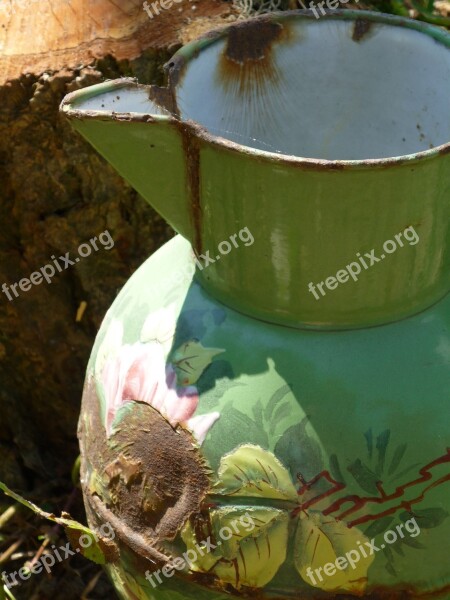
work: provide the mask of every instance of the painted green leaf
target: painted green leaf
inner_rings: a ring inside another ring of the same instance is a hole
[[[364,532],[367,538],[371,539],[384,532],[388,531],[389,527],[394,520],[394,517],[388,516],[376,520],[372,522]]]
[[[392,549],[388,546],[384,546],[386,547],[382,550],[386,557],[389,564],[393,564],[395,560],[394,557],[394,555]]]
[[[402,444],[397,447],[394,453],[388,472],[389,475],[391,475],[396,471],[400,464],[402,460],[407,448],[407,444]]]
[[[214,492],[222,495],[246,496],[286,500],[297,502],[297,491],[293,484],[288,471],[272,453],[258,446],[247,444],[239,447],[229,454],[222,457],[218,473],[218,480],[214,487]]]
[[[273,418],[270,424],[270,434],[274,434],[277,426],[283,419],[291,415],[292,411],[291,403],[287,402],[283,404],[280,404],[277,408],[274,413]]]
[[[364,433],[364,436],[366,440],[367,447],[369,459],[372,459],[373,453],[373,432],[371,427],[369,430]]]
[[[224,349],[214,348],[206,348],[199,342],[194,339],[181,345],[174,353],[172,357],[172,361],[177,377],[177,381],[178,385],[185,386],[192,385],[197,381],[204,371],[211,363],[214,357],[224,352]]]
[[[57,517],[51,513],[47,513],[31,502],[25,499],[11,490],[4,484],[0,481],[0,488],[4,493],[29,509],[42,518],[49,520],[63,526],[71,543],[75,548],[79,548],[80,554],[82,554],[88,559],[98,564],[106,564],[106,558],[98,542],[98,536],[91,530],[87,527],[67,517]],[[86,541],[81,545],[79,542],[81,536],[87,536],[90,540],[89,545]]]
[[[209,541],[210,537],[209,525],[206,520],[202,522],[197,519],[195,527],[189,519],[181,531],[181,537],[185,544],[188,551],[192,551],[189,556],[197,556],[190,566],[191,570],[199,572],[209,572],[222,556],[220,551],[220,547],[211,550],[207,552],[199,552],[198,546],[201,547],[204,542]]]
[[[393,544],[392,548],[399,556],[404,557],[405,555],[405,554],[402,548],[401,544]]]
[[[336,454],[332,454],[329,461],[330,467],[330,472],[335,481],[345,484],[345,479],[343,475],[340,467],[339,460]]]
[[[446,510],[440,507],[435,508],[419,509],[413,511],[412,513],[408,512],[404,512],[399,515],[400,521],[406,522],[411,519],[415,519],[420,529],[429,529],[437,527],[442,524],[449,514]]]
[[[215,566],[213,570],[221,581],[231,584],[237,589],[244,585],[254,588],[261,588],[270,582],[286,559],[288,536],[289,515],[284,511],[275,509],[270,507],[252,508],[248,510],[246,521],[251,527],[243,527],[239,519],[243,512],[241,508],[234,510],[227,508],[213,511],[212,518],[213,531],[217,541],[222,541],[221,549],[223,557]],[[223,527],[235,528],[239,531],[228,540],[223,540],[220,533]]]
[[[140,583],[133,578],[120,564],[110,564],[108,568],[108,573],[112,581],[117,592],[121,593],[121,597],[127,598],[129,600],[148,600],[149,597],[146,592],[146,582]]]
[[[389,574],[394,577],[397,577],[397,573],[393,564],[391,563],[386,563],[385,567]]]
[[[195,384],[200,395],[202,395],[202,403],[204,398],[213,408],[210,410],[217,410],[217,403],[225,393],[233,387],[243,385],[235,381],[235,376],[231,364],[225,360],[217,359],[212,362],[209,367],[205,370],[200,378]]]
[[[379,491],[377,485],[379,478],[377,474],[372,471],[358,458],[356,461],[347,467],[347,469],[352,475],[362,489],[370,494],[374,495],[378,495]]]
[[[265,420],[269,422],[272,421],[273,417],[274,410],[278,407],[285,396],[291,392],[291,386],[288,384],[284,384],[272,395],[265,408]]]
[[[380,476],[384,469],[386,457],[386,454],[390,439],[390,430],[386,430],[380,434],[377,438],[376,442],[376,446],[378,458],[376,470],[377,475]]]
[[[407,536],[404,537],[399,539],[399,542],[404,544],[412,548],[421,550],[426,549],[426,546],[421,542],[420,542],[414,538]]]
[[[211,429],[207,442],[203,447],[209,462],[213,468],[217,470],[224,455],[235,450],[242,441],[242,432],[245,431],[247,440],[251,441],[253,445],[267,447],[268,443],[268,437],[263,427],[258,427],[257,423],[250,417],[228,404],[221,412],[221,427]]]
[[[230,584],[239,589],[242,585],[259,588],[267,584],[274,576],[286,558],[289,516],[287,512],[269,507],[252,507],[247,510],[241,507],[230,506],[210,510],[210,523],[196,521],[195,527],[190,520],[182,529],[181,536],[187,547],[196,557],[191,566],[192,571],[214,573],[222,582]]]
[[[300,473],[305,479],[309,479],[317,475],[323,468],[323,460],[321,447],[319,443],[308,431],[309,419],[305,417],[302,421],[288,428],[279,439],[275,447],[275,453],[289,470],[294,481]]]
[[[329,592],[350,592],[360,596],[364,591],[367,585],[367,571],[375,556],[368,554],[366,558],[356,550],[368,540],[361,531],[355,528],[349,528],[345,523],[323,515],[319,513],[311,513],[307,515],[303,514],[299,519],[295,539],[295,552],[294,557],[295,565],[302,579],[310,585]],[[348,561],[338,563],[341,568],[336,568],[336,560],[340,557],[345,557],[349,551],[358,552],[359,559],[356,563],[356,553],[353,567]]]
[[[252,406],[252,411],[254,417],[254,420],[258,427],[264,427],[263,410],[263,406],[261,400],[258,400],[258,402]]]
[[[415,471],[419,469],[421,465],[419,464],[421,463],[415,463],[395,475],[390,481],[396,481],[402,478],[407,474],[408,474],[412,471]]]

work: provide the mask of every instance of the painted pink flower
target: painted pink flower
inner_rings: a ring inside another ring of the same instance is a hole
[[[106,403],[105,426],[109,436],[117,412],[125,403],[135,400],[148,403],[157,410],[174,426],[183,423],[191,430],[199,442],[202,443],[208,431],[219,416],[218,412],[193,418],[199,400],[197,388],[193,386],[178,388],[176,384],[176,374],[171,364],[166,365],[163,346],[159,343],[154,342],[145,344],[139,342],[122,346],[117,354],[107,359],[102,370],[101,378],[104,387]]]

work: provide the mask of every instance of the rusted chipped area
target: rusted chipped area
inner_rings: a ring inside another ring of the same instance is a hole
[[[192,121],[185,122],[174,119],[170,122],[181,128],[190,128],[190,135],[195,137],[200,141],[222,150],[249,156],[263,163],[270,163],[280,166],[291,166],[303,171],[318,171],[322,172],[353,171],[367,169],[378,169],[382,170],[402,166],[414,165],[425,160],[431,160],[439,156],[450,154],[450,142],[443,145],[409,155],[398,156],[385,158],[346,160],[332,160],[300,157],[300,156],[262,152],[253,148],[241,145],[226,138],[211,133],[204,127]],[[66,114],[69,119],[76,122],[91,119],[107,122],[116,121],[120,122],[153,123],[158,120],[154,115],[146,114],[115,113],[103,114],[93,111],[84,111],[73,109]]]
[[[97,543],[105,558],[107,563],[114,563],[118,561],[120,556],[119,550],[116,544],[113,540],[102,537],[97,531],[96,533],[97,539]],[[80,532],[72,529],[66,528],[66,534],[73,548],[82,555],[85,551],[85,547],[81,546],[79,541],[80,537]],[[103,523],[99,523],[100,528]]]
[[[177,104],[176,95],[173,87],[162,87],[154,85],[150,85],[148,94],[150,99],[160,108],[175,116],[179,116],[179,110]]]
[[[373,25],[372,22],[365,19],[356,19],[354,25],[352,39],[357,42],[361,41],[368,33]]]
[[[193,246],[194,251],[199,256],[202,252],[202,219],[201,196],[200,171],[200,156],[199,141],[196,135],[194,126],[193,128],[190,123],[175,122],[181,135],[186,163],[187,184],[191,207],[190,211],[194,233]]]
[[[181,427],[174,428],[152,407],[145,403],[135,402],[124,413],[117,430],[110,438],[106,455],[126,457],[127,463],[140,464],[139,474],[126,486],[123,477],[115,478],[109,481],[108,488],[113,498],[114,508],[117,515],[135,530],[147,529],[149,535],[155,540],[173,540],[182,525],[192,513],[198,511],[201,503],[209,488],[209,479],[205,462],[199,450],[194,446],[192,434]]]
[[[241,65],[245,64],[248,61],[258,61],[267,57],[270,53],[273,42],[280,38],[283,32],[283,25],[269,20],[255,21],[249,20],[228,30],[227,42],[225,54],[228,59]]]
[[[173,540],[187,519],[194,513],[198,512],[210,486],[210,477],[208,467],[190,432],[179,425],[175,429],[156,410],[146,403],[134,402],[125,411],[116,432],[107,440],[99,412],[99,405],[93,381],[86,384],[83,402],[84,413],[90,416],[87,428],[81,420],[79,432],[82,454],[82,478],[85,497],[93,512],[111,524],[116,531],[119,539],[125,538],[136,550],[150,547],[155,551],[145,553],[150,557],[168,560],[161,549],[164,540]],[[101,477],[102,486],[93,488],[90,484],[93,472]]]
[[[413,589],[409,583],[403,583],[390,588],[386,586],[380,586],[366,596],[367,600],[434,600],[432,599],[444,600],[450,591],[450,586],[446,586],[434,591],[421,593]],[[342,600],[354,600],[354,596],[342,596]]]
[[[267,19],[254,19],[232,27],[228,31],[226,46],[219,63],[218,78],[219,82],[226,90],[243,95],[247,95],[250,102],[252,94],[259,93],[269,84],[276,85],[280,84],[280,75],[273,57],[273,44],[289,41],[292,36],[292,26],[288,23],[283,24]]]
[[[448,145],[443,146],[439,149],[438,154],[442,156],[445,155],[450,154],[450,144],[446,144]]]
[[[135,461],[128,459],[125,454],[121,454],[105,468],[105,473],[111,483],[118,479],[122,479],[125,486],[128,487],[139,477],[142,471],[142,464],[140,460]]]
[[[168,80],[168,84],[169,88],[173,89],[178,86],[181,80],[182,74],[187,64],[185,58],[181,55],[175,55],[169,62],[164,65],[164,70],[166,74]]]

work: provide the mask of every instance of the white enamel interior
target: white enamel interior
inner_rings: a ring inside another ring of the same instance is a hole
[[[177,97],[182,119],[191,119],[203,125],[212,133],[244,145],[267,151],[303,157],[334,160],[371,159],[399,156],[429,149],[450,142],[450,49],[427,35],[405,27],[373,23],[369,32],[358,42],[352,39],[354,25],[352,21],[322,19],[318,21],[299,19],[291,22],[293,37],[288,43],[276,43],[273,47],[273,62],[277,75],[275,79],[248,83],[243,92],[236,80],[229,80],[226,86],[218,72],[220,59],[227,43],[223,38],[203,50],[189,62],[178,89]]]
[[[119,88],[100,94],[89,97],[83,96],[71,103],[72,108],[84,111],[92,111],[109,113],[113,112],[120,113],[133,113],[144,114],[165,115],[169,113],[157,105],[149,99],[148,90],[145,86],[136,87],[134,83],[128,88]]]

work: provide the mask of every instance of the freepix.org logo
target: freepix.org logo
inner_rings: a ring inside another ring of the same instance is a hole
[[[170,578],[174,576],[176,571],[183,571],[191,567],[198,559],[212,552],[223,543],[221,541],[227,541],[231,539],[233,535],[240,536],[244,530],[246,532],[252,531],[255,527],[255,523],[249,513],[246,513],[238,519],[232,521],[229,526],[225,526],[220,529],[217,540],[213,543],[210,536],[203,542],[195,545],[195,549],[191,548],[184,552],[181,557],[174,558],[161,569],[151,573],[148,569],[145,574],[147,580],[151,583],[154,588],[163,583],[161,575],[165,578]]]
[[[358,261],[350,262],[345,268],[338,271],[335,276],[331,276],[320,282],[316,283],[310,282],[308,286],[309,291],[317,301],[327,294],[327,290],[335,290],[341,284],[349,282],[350,278],[357,282],[362,271],[362,267],[367,270],[388,257],[399,249],[405,246],[402,236],[407,243],[411,246],[416,245],[419,241],[419,237],[413,226],[409,226],[403,231],[395,235],[395,240],[386,240],[383,245],[383,252],[381,256],[377,256],[374,249],[365,253],[363,257],[359,251],[356,255]],[[320,296],[317,290],[318,289],[321,295]]]
[[[20,585],[20,581],[26,581],[33,575],[40,575],[44,570],[49,574],[54,566],[73,556],[80,551],[80,549],[72,550],[70,542],[58,548],[54,545],[51,548],[52,552],[46,551],[36,562],[28,563],[20,569],[9,574],[3,571],[1,575],[0,586],[1,593],[1,581],[2,579],[8,590],[15,586]],[[115,532],[109,523],[105,523],[100,527],[98,532],[102,538],[109,540],[114,540],[115,536]],[[86,549],[90,547],[94,541],[98,541],[98,537],[93,531],[93,536],[84,534],[79,537],[78,542],[81,548]]]
[[[47,284],[51,284],[54,276],[75,265],[85,258],[91,255],[93,251],[99,251],[97,240],[105,250],[109,250],[114,247],[114,241],[108,230],[107,230],[89,240],[89,243],[82,243],[78,248],[78,255],[72,261],[70,252],[66,252],[63,256],[56,257],[52,254],[51,258],[52,262],[45,265],[38,270],[34,272],[27,278],[20,279],[20,281],[10,284],[3,283],[1,290],[10,302],[19,297],[20,293],[17,288],[23,292],[27,292],[34,286],[38,286],[45,280]]]
[[[330,562],[313,570],[310,566],[306,571],[306,574],[313,586],[324,588],[319,584],[324,581],[324,577],[328,578],[332,578],[343,571],[354,570],[359,562],[385,549],[387,545],[394,545],[400,537],[402,539],[406,537],[406,532],[412,538],[417,537],[421,531],[419,525],[414,517],[403,523],[398,524],[395,529],[386,531],[383,536],[383,541],[377,543],[374,537],[369,541],[363,543],[357,542],[358,547],[351,550],[344,555],[336,558],[335,562]]]

